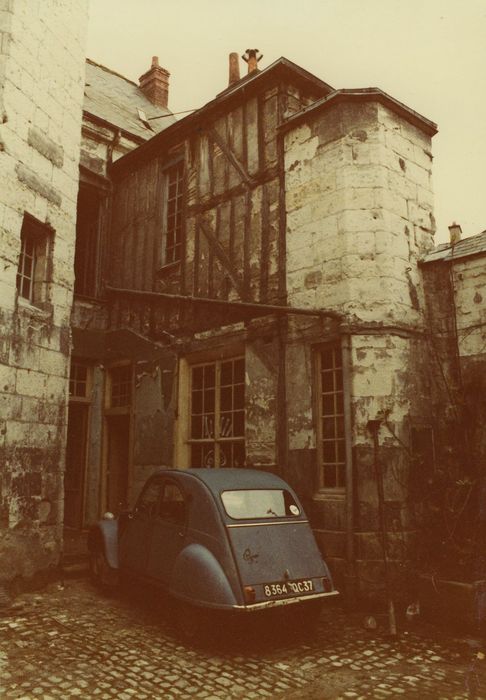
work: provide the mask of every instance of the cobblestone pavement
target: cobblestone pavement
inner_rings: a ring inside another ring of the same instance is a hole
[[[395,638],[388,637],[383,629],[366,631],[361,624],[362,616],[346,614],[337,606],[323,612],[315,635],[293,635],[290,629],[275,631],[275,624],[266,620],[255,626],[240,626],[229,633],[213,635],[213,641],[196,647],[184,644],[176,632],[169,613],[158,610],[153,597],[134,600],[125,594],[110,598],[104,597],[83,580],[69,580],[64,586],[52,585],[40,593],[22,595],[11,609],[0,615],[0,698],[23,700],[66,698],[74,697],[124,700],[162,698],[169,700],[236,698],[244,699],[277,698],[288,700],[318,700],[330,698],[486,698],[485,662],[478,650],[462,641],[435,636],[431,628],[411,629]]]

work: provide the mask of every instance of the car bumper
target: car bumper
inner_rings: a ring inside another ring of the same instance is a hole
[[[232,610],[240,610],[250,612],[262,609],[267,609],[291,605],[308,601],[322,600],[326,598],[334,597],[340,594],[336,589],[332,591],[288,598],[281,598],[244,605],[238,605],[232,606]]]

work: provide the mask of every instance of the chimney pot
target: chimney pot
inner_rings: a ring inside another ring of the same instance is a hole
[[[462,230],[460,225],[453,222],[453,224],[449,226],[450,242],[451,246],[456,245],[461,239],[462,234]]]
[[[139,87],[148,99],[155,105],[162,108],[168,108],[168,102],[169,79],[170,73],[159,65],[159,60],[157,56],[152,56],[151,68],[139,78]]]
[[[238,53],[233,52],[229,54],[229,86],[239,81],[240,79],[239,58]]]
[[[242,57],[244,61],[248,64],[248,74],[249,74],[258,70],[258,62],[263,58],[263,54],[259,54],[259,49],[247,49],[245,53]]]

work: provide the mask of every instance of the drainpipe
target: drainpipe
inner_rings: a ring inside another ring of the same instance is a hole
[[[356,607],[357,597],[357,582],[354,533],[354,510],[355,492],[352,444],[351,396],[351,336],[347,334],[342,336],[341,346],[342,350],[343,382],[344,412],[344,433],[346,437],[345,444],[346,474],[346,508],[345,512],[346,526],[346,561],[345,584],[345,593],[347,605],[351,608]]]
[[[375,475],[378,495],[378,505],[379,525],[382,548],[384,567],[386,596],[388,604],[389,630],[391,635],[396,635],[397,631],[396,627],[395,610],[393,601],[388,561],[387,540],[385,513],[383,479],[379,457],[379,431],[381,423],[380,419],[369,420],[367,426],[373,437],[373,454]]]

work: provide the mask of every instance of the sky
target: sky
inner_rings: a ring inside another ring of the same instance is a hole
[[[170,71],[169,107],[174,113],[200,107],[226,87],[228,80],[228,54],[235,50],[241,55],[248,48],[258,48],[264,56],[259,65],[264,68],[281,56],[288,58],[336,88],[378,87],[438,124],[439,132],[433,139],[433,174],[437,227],[436,242],[448,241],[448,225],[455,221],[462,226],[463,238],[486,230],[486,0],[233,0],[90,0],[87,56],[135,81],[150,67],[151,56],[158,55],[161,66]],[[246,65],[241,61],[241,76],[246,73]]]

